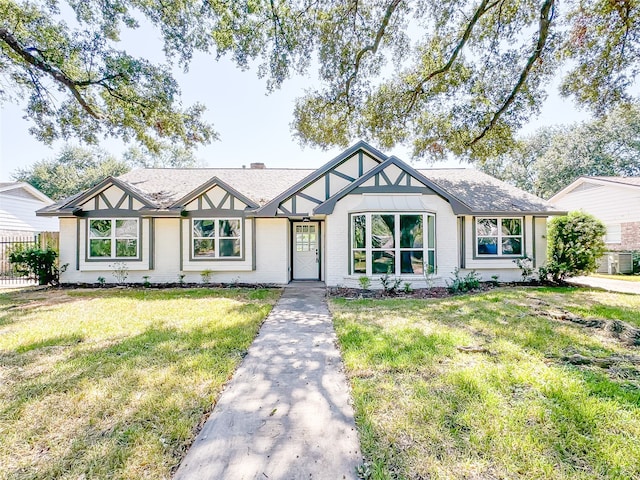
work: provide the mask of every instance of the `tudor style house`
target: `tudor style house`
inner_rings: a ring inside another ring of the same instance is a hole
[[[520,272],[513,260],[528,255],[539,265],[545,262],[547,216],[562,213],[545,201],[473,169],[439,169],[417,170],[395,157],[389,157],[364,142],[359,142],[317,170],[293,169],[269,169],[258,163],[247,169],[139,169],[116,178],[108,178],[88,190],[38,211],[38,215],[60,217],[60,263],[69,265],[61,277],[62,283],[97,282],[98,276],[115,283],[114,271],[125,264],[129,282],[175,282],[181,277],[187,282],[200,282],[202,272],[211,272],[211,281],[284,284],[294,280],[322,280],[329,286],[358,286],[360,276],[371,276],[373,287],[379,286],[378,278],[386,273],[412,283],[415,289],[425,285],[425,271],[432,274],[434,285],[444,285],[457,267],[464,273],[474,268],[486,281],[496,274],[503,281],[519,280]]]

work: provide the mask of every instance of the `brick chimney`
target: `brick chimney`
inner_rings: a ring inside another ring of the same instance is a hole
[[[266,167],[264,163],[259,162],[257,163],[251,163],[250,166],[251,169],[266,169]]]

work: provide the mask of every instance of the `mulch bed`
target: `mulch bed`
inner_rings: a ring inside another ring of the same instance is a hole
[[[412,289],[409,293],[402,290],[394,292],[386,292],[383,290],[365,290],[357,288],[335,287],[329,287],[327,290],[330,297],[350,299],[374,299],[397,298],[422,299],[435,298],[444,298],[459,295],[460,293],[452,293],[445,287],[439,287]],[[491,290],[497,287],[494,282],[480,283],[479,288],[469,291],[463,293],[467,294],[479,293]],[[507,284],[499,284],[503,286]]]

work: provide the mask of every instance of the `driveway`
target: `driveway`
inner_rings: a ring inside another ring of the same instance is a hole
[[[640,294],[640,282],[635,282],[595,277],[583,276],[578,276],[567,280],[567,282],[575,285],[599,288],[609,291],[615,292],[636,294]]]

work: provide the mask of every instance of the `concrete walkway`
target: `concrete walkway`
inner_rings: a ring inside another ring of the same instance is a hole
[[[330,315],[326,304],[324,286],[316,283],[288,286],[265,322],[237,372],[222,394],[211,415],[174,476],[174,480],[231,480],[356,479],[355,469],[362,461],[350,398],[350,393],[344,374]]]
[[[567,280],[567,282],[575,285],[599,288],[614,292],[640,294],[640,282],[636,282],[604,278],[585,276],[578,276]]]

